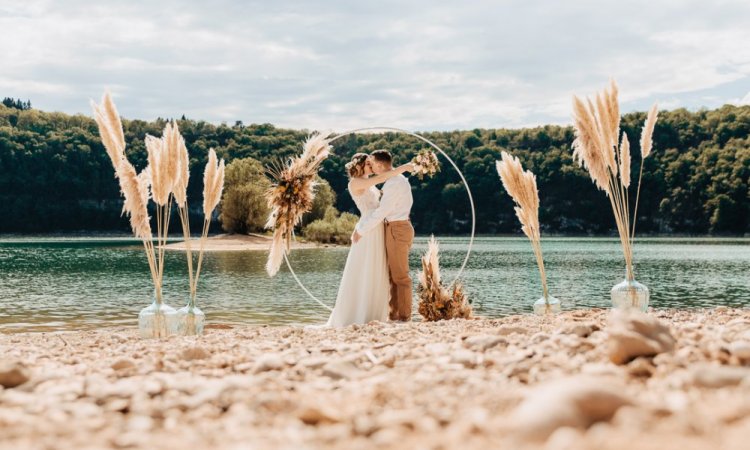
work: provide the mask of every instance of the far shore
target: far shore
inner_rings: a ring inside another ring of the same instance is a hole
[[[207,238],[204,244],[204,251],[212,252],[217,251],[268,251],[272,238],[268,236],[257,234],[241,235],[243,234],[219,234],[221,235],[211,236]],[[295,249],[306,248],[320,248],[335,247],[338,245],[332,244],[323,244],[312,242],[294,241],[291,247]],[[167,244],[164,248],[169,250],[186,251],[186,246],[184,241]],[[194,251],[200,248],[200,238],[190,239],[190,248]]]

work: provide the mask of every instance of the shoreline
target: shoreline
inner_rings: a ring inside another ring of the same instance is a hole
[[[238,234],[221,234],[210,236],[206,239],[204,247],[204,252],[227,251],[268,251],[272,240],[270,236],[255,234],[244,235]],[[292,241],[291,249],[343,247],[339,245],[329,244],[323,244],[312,242]],[[165,250],[186,251],[185,241],[183,240],[162,246]],[[201,238],[195,238],[190,240],[191,246],[191,251],[196,252],[200,247]]]
[[[0,334],[0,383],[8,383],[12,368],[25,382],[0,390],[0,449],[31,448],[257,448],[455,448],[646,449],[744,448],[750,428],[750,309],[720,307],[700,310],[653,310],[647,315],[615,315],[603,309],[566,311],[555,317],[517,315],[491,319],[356,325],[340,329],[319,329],[296,326],[257,326],[209,327],[202,337],[172,337],[161,340],[141,340],[134,328],[111,328],[84,332]]]

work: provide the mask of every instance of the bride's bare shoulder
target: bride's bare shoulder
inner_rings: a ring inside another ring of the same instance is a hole
[[[356,189],[352,181],[351,180],[348,184],[348,189],[349,193],[353,196],[359,196],[363,194],[365,190],[360,189]]]

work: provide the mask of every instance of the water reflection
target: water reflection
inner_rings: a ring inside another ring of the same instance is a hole
[[[0,239],[0,330],[96,328],[109,325],[135,326],[137,313],[150,300],[152,288],[145,256],[138,242],[131,239],[22,239]],[[750,261],[750,239],[641,239],[636,246],[636,277],[651,289],[653,307],[750,306],[749,270]],[[298,287],[285,267],[274,279],[265,275],[265,252],[221,252],[207,254],[201,276],[198,301],[210,321],[271,324],[320,322],[328,313],[315,303]],[[529,243],[523,238],[478,238],[463,278],[469,295],[482,315],[495,316],[530,311],[531,303],[540,296],[538,274]],[[605,307],[609,305],[609,289],[624,278],[624,267],[618,241],[614,239],[592,239],[552,238],[543,243],[551,293],[572,307]],[[348,249],[343,248],[297,250],[292,254],[291,263],[305,285],[324,302],[333,304]],[[187,302],[187,267],[183,253],[168,251],[164,290],[166,301],[175,307]],[[467,238],[441,238],[443,276],[450,281],[461,265],[467,246]],[[426,238],[419,238],[410,259],[414,276],[419,268],[419,255],[426,249]]]

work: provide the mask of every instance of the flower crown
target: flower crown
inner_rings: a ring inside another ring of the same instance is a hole
[[[364,154],[362,154],[354,157],[350,162],[345,164],[345,169],[349,170],[354,167],[363,164],[367,159],[368,155]]]

